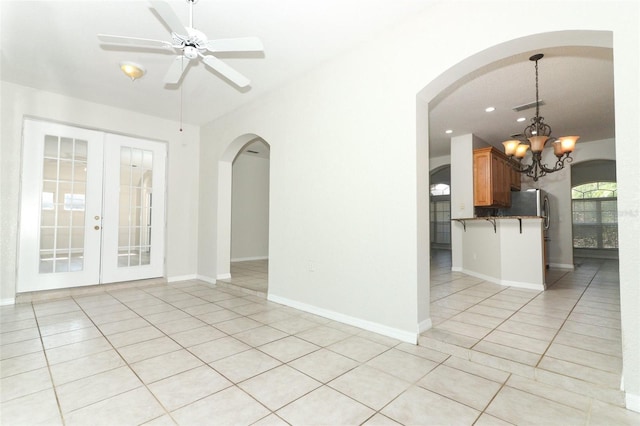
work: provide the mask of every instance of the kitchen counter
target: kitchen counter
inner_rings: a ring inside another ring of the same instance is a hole
[[[543,224],[543,218],[536,216],[490,216],[488,217],[458,218],[452,219],[452,226],[458,226],[461,230],[462,258],[461,265],[452,269],[492,282],[503,285],[538,290],[545,290],[545,275]]]

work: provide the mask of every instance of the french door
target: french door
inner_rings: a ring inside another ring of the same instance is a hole
[[[27,119],[24,123],[18,276],[18,292],[44,290],[159,277],[164,274],[164,214],[166,146],[162,143],[52,123]]]

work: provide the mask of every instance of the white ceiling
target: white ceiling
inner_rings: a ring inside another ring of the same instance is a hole
[[[430,154],[435,157],[449,154],[449,141],[451,137],[472,133],[489,143],[502,149],[501,142],[507,140],[512,135],[521,133],[535,114],[535,107],[521,112],[513,112],[513,107],[535,102],[535,63],[528,59],[537,52],[546,55],[538,62],[539,72],[539,99],[545,103],[540,108],[540,114],[551,127],[553,136],[579,135],[581,138],[578,143],[605,139],[614,137],[614,114],[613,57],[612,50],[603,48],[565,47],[523,53],[494,63],[463,78],[443,92],[430,103]],[[488,107],[496,107],[495,111],[489,113],[484,111]],[[526,117],[526,122],[515,122],[518,117]],[[449,129],[454,131],[449,135],[444,132]]]
[[[174,55],[162,50],[144,51],[101,45],[95,35],[101,33],[170,41],[169,32],[151,10],[148,2],[120,0],[47,1],[1,0],[0,5],[1,78],[6,81],[173,120],[179,120],[181,95],[184,122],[199,125],[207,123],[280,86],[337,55],[343,53],[388,27],[435,3],[423,0],[201,0],[194,5],[194,27],[206,34],[209,39],[258,36],[265,45],[265,54],[220,54],[216,55],[252,80],[251,86],[244,90],[238,89],[199,63],[188,70],[181,87],[168,87],[161,82]],[[511,107],[535,100],[533,63],[527,61],[532,51],[476,71],[447,90],[430,104],[431,156],[448,154],[449,136],[443,132],[451,128],[455,135],[473,133],[490,143],[498,143],[523,129],[526,123],[516,123]],[[580,134],[582,142],[613,137],[613,70],[611,49],[566,49],[542,51],[546,56],[540,63],[540,96],[545,102],[541,112],[556,135]],[[128,60],[142,64],[148,72],[142,79],[132,82],[119,71],[119,62]],[[189,21],[187,0],[170,0],[170,5],[185,24]],[[497,107],[492,114],[483,112],[487,106]],[[525,112],[528,119],[533,115],[530,110]]]

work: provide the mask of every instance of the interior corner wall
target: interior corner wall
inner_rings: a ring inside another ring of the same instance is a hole
[[[15,299],[16,277],[20,174],[23,118],[27,116],[40,119],[60,122],[81,127],[90,128],[167,142],[168,146],[167,181],[167,206],[166,259],[165,274],[169,280],[173,277],[194,277],[197,269],[198,173],[197,161],[199,149],[199,132],[195,126],[183,126],[183,132],[179,132],[179,123],[76,99],[61,95],[42,91],[2,81],[0,82],[2,95],[1,124],[1,199],[0,220],[1,230],[0,247],[2,260],[0,264],[0,301],[9,303]]]
[[[233,163],[232,180],[231,243],[231,261],[251,260],[268,258],[269,229],[269,159],[247,154],[240,154]]]

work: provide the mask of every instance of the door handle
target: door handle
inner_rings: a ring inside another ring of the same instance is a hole
[[[94,227],[95,230],[99,230],[100,228],[101,227],[97,225],[95,226]]]

